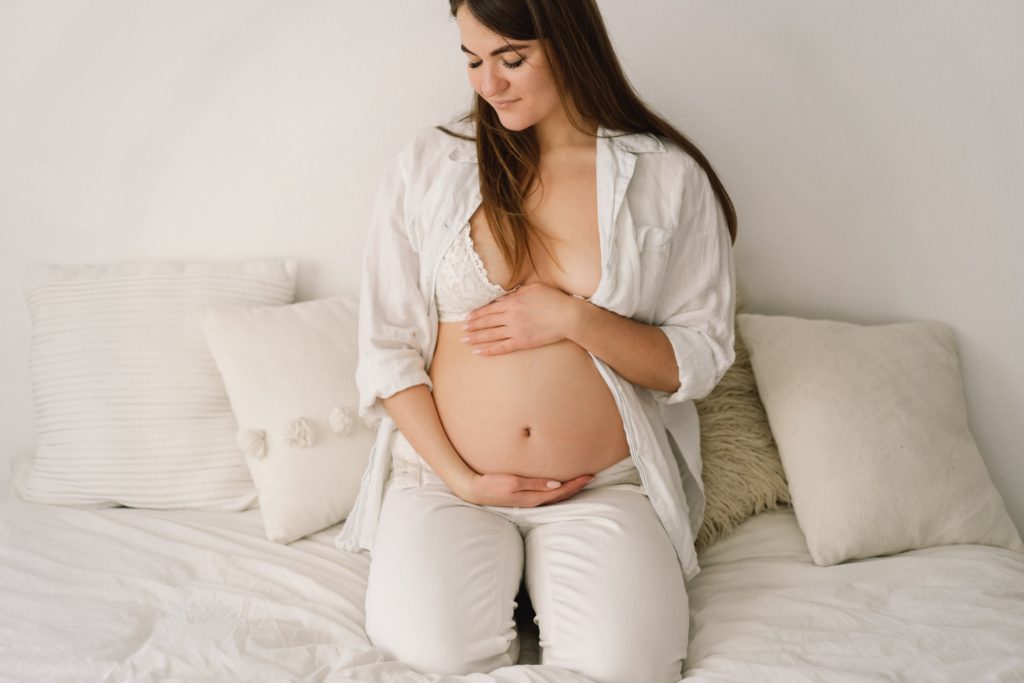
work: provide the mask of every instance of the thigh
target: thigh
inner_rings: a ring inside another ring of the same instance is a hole
[[[371,555],[366,598],[366,631],[372,643],[393,657],[422,672],[460,674],[485,671],[514,663],[519,651],[514,619],[515,598],[520,584],[523,564],[523,541],[516,526],[501,515],[463,501],[442,485],[426,485],[407,488],[388,486]]]
[[[543,663],[575,670],[601,683],[640,680],[659,683],[679,681],[689,635],[689,612],[685,581],[674,550],[647,496],[634,490],[598,489],[582,492],[539,513],[526,536],[526,584],[537,616]]]

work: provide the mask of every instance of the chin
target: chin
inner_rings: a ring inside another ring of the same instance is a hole
[[[529,125],[507,123],[503,121],[502,122],[503,127],[511,131],[519,132],[528,129]]]
[[[536,121],[530,118],[519,116],[504,117],[499,113],[498,117],[501,124],[507,129],[513,131],[522,131],[534,125]]]

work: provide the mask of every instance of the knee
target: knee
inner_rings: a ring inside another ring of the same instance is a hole
[[[566,667],[577,672],[596,683],[631,683],[635,681],[642,681],[646,683],[679,683],[682,677],[682,658],[649,657],[641,651],[618,648],[606,648],[595,654],[579,665]]]
[[[541,662],[575,672],[596,683],[679,683],[682,677],[681,671],[686,651],[686,646],[654,647],[648,642],[641,642],[629,636],[599,645],[591,643],[584,647],[562,648],[554,653],[545,648]]]
[[[674,610],[666,615],[647,610],[643,619],[620,618],[615,621],[606,618],[603,623],[580,632],[574,637],[556,636],[557,642],[544,650],[543,662],[572,670],[597,683],[629,683],[642,681],[646,683],[677,683],[682,679],[681,671],[688,649],[688,614],[684,603],[681,612]]]
[[[503,636],[482,637],[478,634],[469,634],[463,629],[434,620],[401,620],[385,623],[367,618],[367,632],[372,644],[383,652],[389,659],[393,659],[420,673],[429,674],[464,675],[475,673],[487,673],[501,667],[514,664],[518,657],[518,638],[512,640]]]

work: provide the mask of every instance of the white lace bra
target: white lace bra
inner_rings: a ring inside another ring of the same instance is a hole
[[[462,228],[455,240],[442,259],[435,289],[435,294],[440,322],[452,322],[464,320],[471,311],[511,292],[490,281],[485,266],[474,248],[470,232],[470,225],[468,221]]]

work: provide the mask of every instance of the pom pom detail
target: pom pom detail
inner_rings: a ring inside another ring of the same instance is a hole
[[[331,410],[329,416],[330,425],[333,433],[342,436],[347,436],[352,433],[355,423],[351,410],[338,406],[334,406]]]
[[[236,434],[236,444],[242,451],[247,456],[256,460],[261,460],[267,455],[266,436],[265,430],[239,430]]]
[[[284,430],[284,441],[286,445],[295,448],[305,448],[313,445],[316,437],[315,429],[311,423],[304,418],[297,418],[286,423]]]

